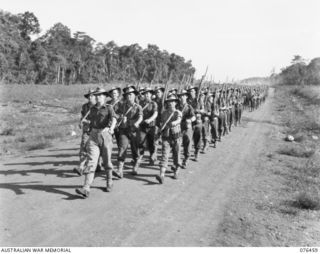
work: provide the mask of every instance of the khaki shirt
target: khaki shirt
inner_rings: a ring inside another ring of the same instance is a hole
[[[88,120],[90,120],[90,128],[101,129],[103,129],[107,127],[110,128],[113,120],[114,117],[115,119],[115,114],[113,109],[111,105],[110,104],[106,104],[99,107],[96,105],[91,108],[91,111],[88,117]]]

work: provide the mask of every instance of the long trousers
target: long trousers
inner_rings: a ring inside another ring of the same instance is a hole
[[[205,118],[202,124],[202,135],[203,149],[205,149],[207,147],[209,139],[210,131],[210,123],[209,118]]]
[[[196,152],[201,148],[202,136],[202,122],[198,122],[194,125],[193,130],[193,139],[194,147]]]
[[[118,161],[123,162],[124,162],[127,156],[127,151],[130,144],[133,161],[134,160],[136,162],[139,156],[139,148],[138,150],[139,142],[139,130],[135,131],[134,132],[129,129],[125,128],[127,129],[120,129],[119,132],[119,146],[118,157]]]
[[[191,149],[192,145],[192,135],[193,133],[192,128],[188,128],[182,131],[182,142],[183,150],[184,160],[187,161],[190,156]]]
[[[180,154],[181,138],[174,139],[166,138],[162,138],[162,154],[160,162],[160,167],[166,168],[167,170],[168,166],[168,164],[170,152],[171,148],[172,150],[172,154],[174,166],[176,167],[180,166]]]
[[[222,134],[223,135],[228,134],[227,121],[227,116],[225,111],[221,111],[219,114],[219,136],[220,138]]]
[[[235,126],[236,126],[241,123],[242,107],[242,105],[237,105],[235,108]]]
[[[83,132],[81,138],[80,148],[79,155],[79,169],[82,173],[84,169],[87,159],[87,150],[86,146],[87,142],[89,139],[89,134],[87,132]]]
[[[141,128],[140,130],[139,137],[139,151],[140,155],[144,155],[145,150],[147,150],[148,149],[150,153],[150,156],[153,156],[155,152],[156,147],[155,144],[156,130],[156,126],[152,126],[154,127],[145,128]]]
[[[112,149],[112,136],[109,132],[93,129],[92,129],[86,146],[87,152],[87,161],[86,165],[84,169],[85,179],[84,188],[89,190],[94,178],[94,173],[96,169],[98,164],[99,158],[101,156],[103,161],[104,167],[106,171],[112,171],[113,167],[111,159]]]
[[[229,131],[231,131],[231,128],[234,123],[235,114],[235,110],[233,106],[232,108],[231,108],[227,111],[229,111],[229,117],[228,121],[229,119],[228,123]]]
[[[218,126],[219,128],[219,122],[218,117],[213,117],[213,118],[210,123],[211,127],[211,136],[214,141],[216,141],[218,139],[219,135]]]
[[[114,137],[115,137],[118,149],[119,151],[120,145],[120,133],[118,128],[117,127],[114,131]]]

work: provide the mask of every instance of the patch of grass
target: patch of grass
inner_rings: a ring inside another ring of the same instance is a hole
[[[12,127],[7,127],[9,128],[6,128],[0,132],[0,135],[3,136],[13,136],[15,135],[14,130]]]
[[[82,108],[82,105],[80,104],[77,105],[74,105],[69,111],[69,113],[75,114],[79,114],[79,116]]]
[[[308,103],[311,104],[320,105],[320,87],[318,86],[304,86],[302,87],[296,87],[290,92],[294,95],[299,96],[307,100]]]
[[[31,111],[28,109],[21,109],[22,110],[19,112],[23,113],[27,113]]]
[[[56,132],[54,133],[49,133],[44,135],[43,137],[46,139],[57,139],[63,137],[63,134],[60,132]]]
[[[25,150],[29,151],[43,149],[47,148],[51,146],[51,142],[50,142],[47,140],[39,140],[41,141],[37,141],[33,143],[29,144],[25,147]]]
[[[26,138],[24,137],[20,137],[15,139],[16,142],[25,143],[26,142]]]
[[[308,158],[315,154],[315,149],[312,149],[308,150],[296,147],[285,147],[278,150],[278,152],[279,154],[286,155],[290,156],[304,158]]]

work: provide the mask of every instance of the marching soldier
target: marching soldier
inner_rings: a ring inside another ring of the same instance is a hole
[[[216,98],[216,94],[214,93],[208,95],[208,99],[211,104],[210,124],[211,130],[211,142],[213,143],[214,147],[215,149],[216,147],[216,143],[218,139],[219,136],[218,131],[218,125],[219,109]]]
[[[82,105],[81,115],[81,119],[79,124],[79,128],[82,129],[82,134],[81,139],[79,156],[80,160],[79,166],[78,168],[74,168],[73,171],[77,174],[81,176],[83,173],[84,167],[86,162],[87,154],[86,148],[86,144],[89,138],[90,129],[89,124],[89,120],[88,122],[87,117],[89,114],[91,109],[96,103],[96,98],[94,94],[93,94],[95,90],[93,89],[89,89],[88,93],[83,96],[88,99],[88,102]]]
[[[178,89],[174,88],[171,88],[168,92],[168,94],[172,94],[177,95],[177,93]]]
[[[211,113],[211,105],[209,101],[207,100],[206,102],[207,92],[208,91],[203,91],[202,93],[201,91],[200,97],[198,109],[199,109],[202,117],[202,139],[203,145],[201,153],[205,153],[206,152],[209,141],[210,126],[209,117]]]
[[[201,147],[202,131],[202,118],[201,113],[198,109],[197,94],[197,88],[193,86],[192,86],[187,89],[190,95],[188,103],[191,105],[194,110],[196,119],[193,123],[193,141],[195,150],[194,155],[194,160],[197,161],[198,159],[198,154]]]
[[[241,125],[242,106],[243,99],[242,95],[241,97],[240,88],[236,94],[235,103],[235,126],[239,125],[240,123]]]
[[[119,122],[121,110],[122,104],[120,96],[121,92],[121,88],[119,87],[112,87],[108,92],[112,99],[110,102],[110,104],[113,108],[115,115],[115,117]],[[119,140],[120,142],[119,135],[119,128],[117,127],[115,127],[114,131],[114,135],[116,139],[118,150],[119,148]]]
[[[180,101],[178,109],[181,111],[182,115],[181,125],[182,139],[183,152],[184,158],[181,167],[185,169],[187,165],[188,160],[190,156],[191,149],[192,143],[192,122],[196,120],[194,110],[190,104],[187,101],[189,95],[187,91],[186,90],[182,90],[178,95]]]
[[[174,174],[173,178],[176,179],[178,178],[178,173],[180,165],[180,156],[181,134],[181,130],[180,126],[182,115],[180,111],[176,109],[176,106],[179,101],[176,95],[171,94],[173,95],[169,95],[165,101],[167,108],[161,115],[161,126],[159,134],[162,136],[162,155],[160,163],[160,175],[157,175],[156,178],[162,185],[164,182],[165,173],[168,167],[168,162],[169,158],[170,148],[172,148],[173,160],[174,166],[173,168]]]
[[[135,102],[135,98],[139,93],[134,86],[130,86],[123,89],[123,95],[125,99],[121,109],[121,118],[117,125],[119,129],[119,142],[118,163],[118,167],[115,173],[119,178],[123,178],[123,170],[124,164],[127,154],[127,150],[130,144],[132,156],[134,164],[132,172],[133,175],[137,175],[140,161],[139,148],[138,150],[139,142],[139,126],[143,119],[143,114],[141,106]]]
[[[86,167],[84,169],[85,180],[82,188],[76,189],[76,192],[84,197],[89,197],[90,191],[90,187],[93,182],[94,178],[94,174],[99,160],[99,156],[101,155],[106,173],[106,192],[111,192],[113,184],[112,179],[112,174],[113,166],[111,161],[112,145],[112,136],[116,121],[112,107],[108,104],[106,104],[106,99],[108,95],[107,91],[102,88],[98,88],[94,93],[95,97],[96,95],[97,104],[91,108],[91,110],[88,116],[88,120],[90,121],[90,127],[91,129],[89,138],[87,144],[87,150],[88,154]]]
[[[159,129],[161,119],[162,105],[162,98],[164,94],[164,90],[166,90],[162,87],[155,87],[154,91],[155,95],[155,99],[154,100],[157,104],[158,108],[158,112],[159,112],[156,122],[156,125]]]
[[[151,88],[146,88],[141,94],[144,95],[145,99],[141,105],[143,113],[143,121],[140,126],[140,135],[139,142],[140,156],[142,157],[146,148],[148,148],[150,153],[150,164],[153,165],[155,164],[157,158],[155,142],[156,134],[156,121],[158,114],[158,106],[156,102],[152,101],[152,96],[154,92]]]

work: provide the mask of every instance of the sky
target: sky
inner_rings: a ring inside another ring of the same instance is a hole
[[[148,44],[156,44],[160,49],[183,56],[187,60],[192,60],[193,65],[196,69],[196,76],[201,77],[208,65],[208,78],[218,82],[237,80],[250,77],[260,77],[270,75],[273,68],[278,72],[282,68],[289,65],[294,55],[299,55],[308,60],[320,56],[320,0],[314,0],[150,0],[45,0],[0,0],[0,9],[16,14],[31,10],[39,20],[43,34],[56,23],[60,22],[69,27],[72,33],[79,31],[85,32],[98,42],[106,43],[113,40],[119,46],[137,43],[145,48]]]

